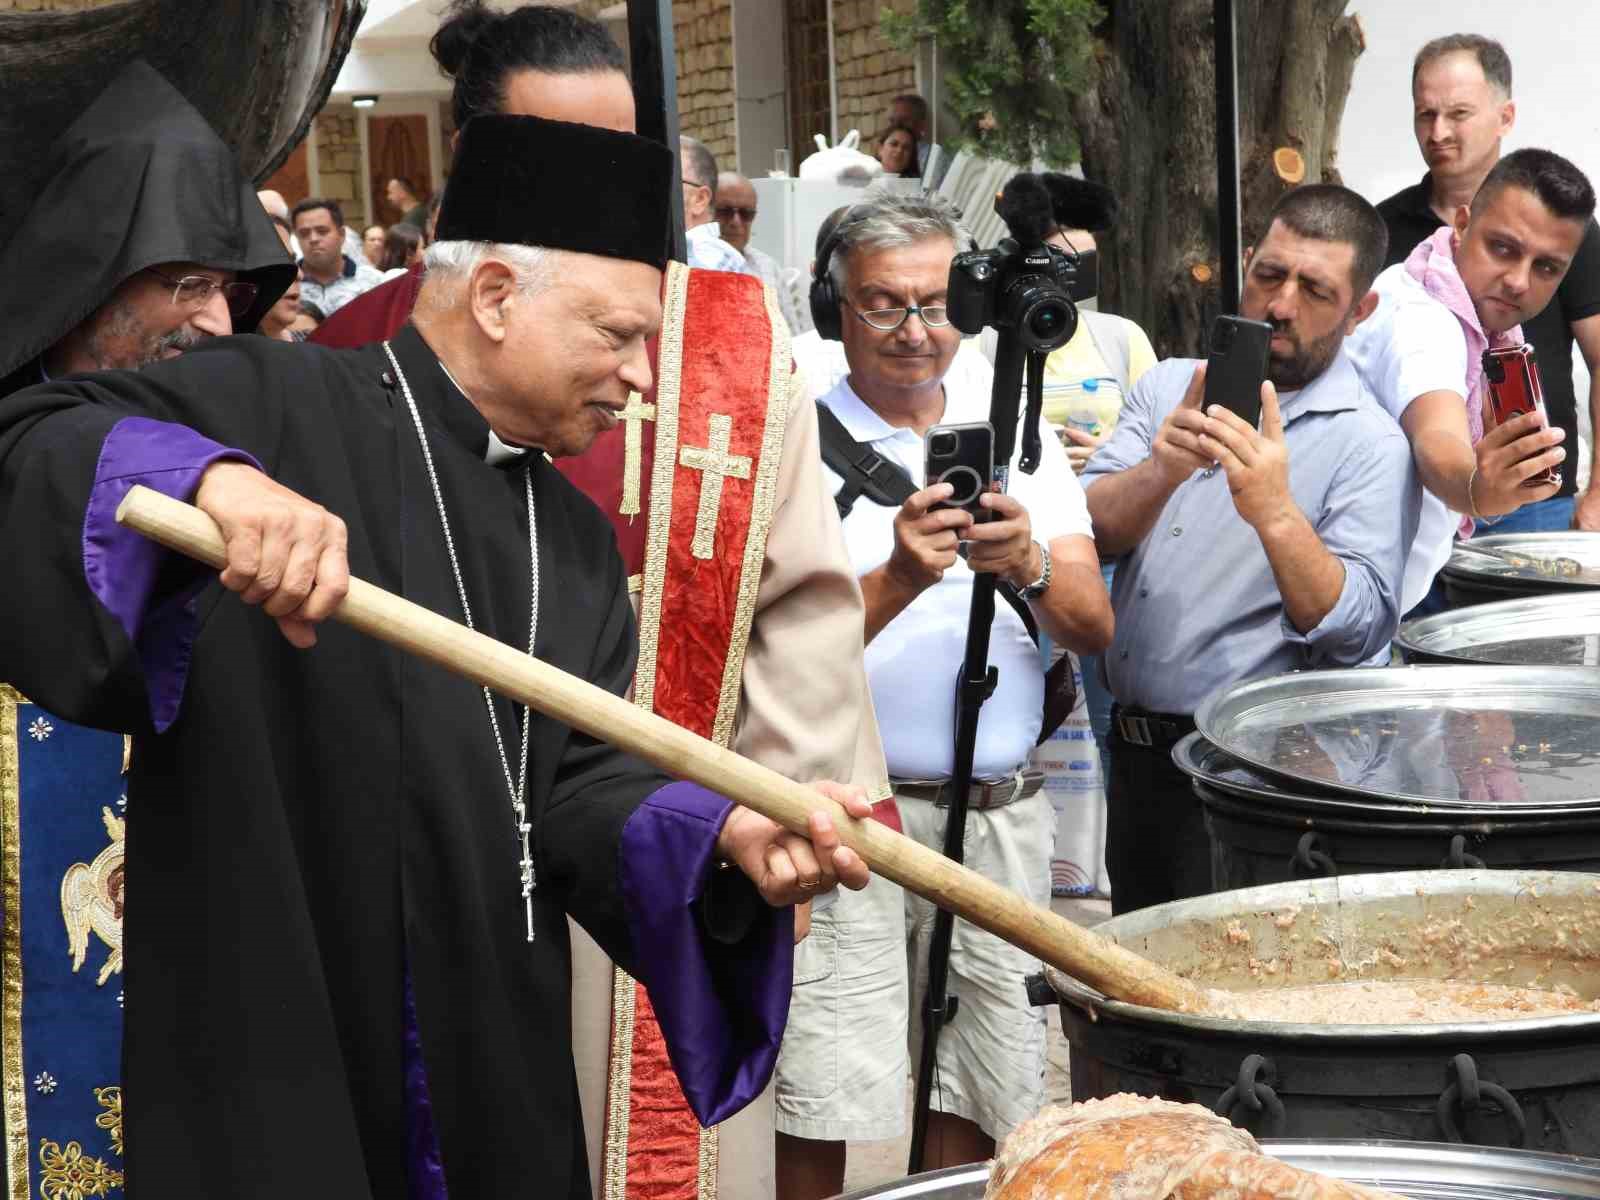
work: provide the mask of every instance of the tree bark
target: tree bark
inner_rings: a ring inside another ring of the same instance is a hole
[[[1081,137],[1083,174],[1115,189],[1122,203],[1117,228],[1097,238],[1102,251],[1101,305],[1141,323],[1162,355],[1199,354],[1219,304],[1218,233],[1212,4],[1207,0],[1110,0],[1108,17],[1096,36],[1093,83],[1073,106]],[[1304,183],[1338,179],[1335,168],[1338,134],[1356,58],[1365,46],[1359,19],[1342,14],[1347,0],[1237,0],[1240,166],[1245,246],[1258,237],[1266,214],[1302,169]]]

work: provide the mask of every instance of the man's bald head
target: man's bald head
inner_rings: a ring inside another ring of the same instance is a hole
[[[718,176],[714,215],[720,227],[721,237],[741,253],[746,252],[758,206],[757,194],[750,180],[737,172],[725,171]]]
[[[269,216],[285,221],[289,220],[289,207],[284,197],[277,190],[268,190],[257,191],[258,199]]]

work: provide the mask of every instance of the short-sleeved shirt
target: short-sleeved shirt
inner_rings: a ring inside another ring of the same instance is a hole
[[[1431,391],[1450,391],[1467,400],[1467,343],[1459,320],[1446,306],[1428,294],[1400,263],[1382,271],[1372,286],[1379,299],[1375,311],[1345,339],[1344,347],[1359,375],[1380,406],[1398,422],[1414,399]],[[1407,559],[1400,611],[1408,612],[1425,597],[1435,576],[1447,560],[1460,517],[1431,492],[1423,490],[1416,536]]]
[[[1552,302],[1540,313],[1521,325],[1526,340],[1534,346],[1539,364],[1546,408],[1551,422],[1566,431],[1566,446],[1576,446],[1578,435],[1577,402],[1572,381],[1573,365],[1571,324],[1600,312],[1600,225],[1591,219],[1572,263]],[[1425,174],[1421,182],[1395,194],[1377,206],[1390,234],[1386,266],[1403,261],[1416,246],[1444,223],[1430,206],[1430,177]],[[1558,496],[1575,495],[1577,478],[1574,459],[1569,459]]]
[[[384,275],[365,261],[357,260],[345,254],[340,275],[330,283],[320,284],[305,274],[302,259],[301,302],[314,305],[327,317],[351,300],[384,282]]]
[[[689,265],[696,268],[725,271],[759,277],[759,272],[739,251],[720,237],[720,225],[714,221],[690,228],[686,234],[686,247]]]
[[[1328,551],[1342,561],[1345,582],[1337,602],[1315,629],[1302,634],[1290,621],[1259,535],[1235,510],[1225,471],[1216,466],[1197,472],[1176,489],[1142,542],[1118,560],[1114,584],[1115,640],[1103,659],[1112,692],[1121,704],[1158,712],[1192,714],[1211,692],[1227,684],[1303,668],[1354,666],[1385,659],[1397,625],[1405,554],[1415,532],[1418,484],[1407,439],[1397,423],[1377,406],[1342,350],[1324,372],[1304,388],[1282,398],[1292,497]],[[1180,404],[1198,362],[1168,359],[1149,371],[1128,396],[1116,433],[1089,461],[1083,481],[1090,494],[1102,477],[1123,472],[1150,458],[1154,437],[1168,414]]]
[[[1043,385],[1043,414],[1048,423],[1065,426],[1070,419],[1092,417],[1100,435],[1108,435],[1114,430],[1125,396],[1123,384],[1101,353],[1095,334],[1097,328],[1104,337],[1115,336],[1115,326],[1120,325],[1127,344],[1127,387],[1131,388],[1157,360],[1147,335],[1135,322],[1115,315],[1084,311],[1072,339],[1046,358]]]
[[[974,574],[960,558],[939,583],[925,590],[866,646],[865,659],[889,772],[894,779],[932,780],[949,778],[953,769],[957,682],[963,657]],[[991,635],[989,662],[998,669],[998,686],[981,711],[974,762],[974,778],[999,779],[1020,767],[1037,740],[1042,721],[1043,671],[1040,655],[1018,615],[1007,604],[998,603]],[[1028,476],[1015,467],[1021,446],[1020,435],[1008,489],[1028,511],[1034,538],[1044,544],[1069,535],[1093,536],[1081,487],[1055,437],[1041,437],[1042,460],[1036,473]],[[860,399],[845,378],[822,398],[852,437],[903,468],[919,490],[925,477],[924,438],[913,430],[889,425]],[[899,510],[862,499],[857,500],[844,522],[847,549],[858,577],[885,563],[894,547],[893,521]],[[944,424],[989,420],[991,399],[987,390],[954,386],[947,375]],[[829,491],[838,492],[843,479],[824,467]]]

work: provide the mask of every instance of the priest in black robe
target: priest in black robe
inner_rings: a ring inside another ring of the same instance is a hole
[[[634,640],[622,569],[606,519],[539,453],[577,453],[650,378],[643,343],[658,323],[671,159],[665,148],[626,133],[497,115],[467,125],[438,230],[460,253],[453,269],[430,273],[414,322],[387,344],[336,352],[248,337],[216,339],[168,363],[47,382],[0,400],[0,553],[12,569],[0,600],[0,674],[67,719],[136,732],[126,836],[124,1116],[128,1197],[473,1197],[589,1195],[569,1040],[568,912],[651,991],[683,1089],[703,1122],[723,1120],[765,1086],[781,1039],[791,981],[791,909],[782,906],[838,880],[861,887],[866,870],[821,818],[805,840],[595,740],[324,619],[354,573],[581,676],[621,694],[633,674]],[[193,501],[219,520],[230,558],[220,579],[116,526],[114,509],[134,483]],[[863,798],[835,789],[855,816],[869,812]]]

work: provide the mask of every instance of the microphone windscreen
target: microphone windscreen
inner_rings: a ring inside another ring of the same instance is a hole
[[[1059,173],[1046,173],[1041,177],[1050,195],[1055,222],[1061,229],[1082,229],[1098,233],[1115,225],[1118,212],[1118,203],[1114,192],[1102,184]]]
[[[1039,246],[1057,224],[1050,192],[1039,175],[1024,173],[1015,176],[1006,183],[995,204],[996,211],[1006,223],[1012,235],[1022,247]]]

